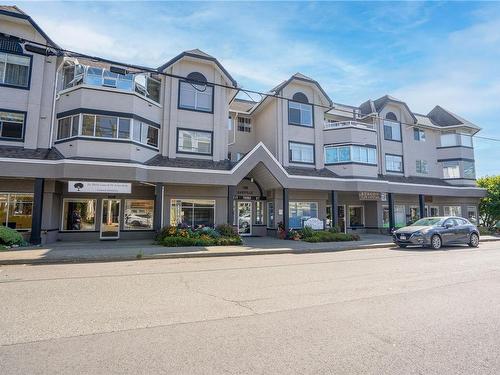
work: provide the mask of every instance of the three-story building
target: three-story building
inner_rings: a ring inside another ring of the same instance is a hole
[[[355,106],[334,103],[316,80],[298,73],[274,88],[258,102],[239,99],[237,82],[217,59],[199,50],[186,51],[157,68],[141,67],[66,53],[53,42],[30,17],[15,7],[0,7],[0,223],[24,232],[36,243],[59,240],[152,238],[157,230],[166,225],[211,226],[226,223],[236,226],[242,235],[274,235],[280,222],[286,228],[301,228],[305,222],[317,226],[337,226],[343,231],[386,231],[423,216],[460,215],[476,221],[478,201],[485,191],[476,187],[472,136],[481,129],[461,117],[437,106],[427,115],[414,113],[403,101],[387,96]]]

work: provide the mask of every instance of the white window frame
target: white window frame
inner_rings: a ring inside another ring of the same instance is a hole
[[[315,145],[306,143],[296,142],[290,141],[289,144],[289,163],[311,164],[315,164]],[[307,155],[307,150],[305,153],[303,148],[307,148],[306,147],[313,151],[311,153],[312,156],[312,160],[305,160],[304,162],[304,155]],[[292,147],[294,146],[298,146],[298,149],[296,150],[300,155],[300,160],[298,160],[294,159],[294,153]]]
[[[288,123],[291,125],[295,125],[307,127],[314,127],[314,119],[313,108],[312,104],[298,102],[290,100],[288,102]],[[290,119],[290,108],[293,107],[293,109],[298,110],[300,114],[300,118],[299,123],[292,122]],[[310,118],[311,122],[309,123],[304,122],[303,117],[304,119],[303,112],[310,112]]]
[[[0,84],[5,86],[22,88],[26,89],[30,87],[30,83],[32,66],[32,56],[30,55],[18,54],[14,53],[10,53],[6,51],[0,51],[0,65],[3,65],[3,70],[0,70],[1,74],[0,79]],[[7,71],[7,63],[14,65],[27,66],[28,70],[27,74],[28,74],[26,81],[27,81],[26,85],[19,85],[5,82],[6,75]],[[10,56],[15,58],[19,58],[28,60],[28,65],[16,64],[8,61]]]

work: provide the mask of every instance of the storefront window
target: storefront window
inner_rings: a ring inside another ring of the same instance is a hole
[[[264,223],[264,205],[262,201],[256,201],[255,203],[255,207],[254,224],[259,225],[263,225]]]
[[[292,228],[301,228],[304,221],[308,220],[310,218],[318,218],[318,202],[289,202],[289,226]]]
[[[364,226],[363,207],[361,206],[350,206],[349,209],[349,223],[350,227],[360,227]]]
[[[395,215],[395,226],[398,227],[402,227],[406,226],[406,217],[405,206],[403,205],[395,205],[394,209]]]
[[[444,216],[456,216],[461,217],[461,206],[445,206],[443,207],[444,211]]]
[[[215,220],[215,201],[211,200],[187,200],[173,199],[171,202],[171,212],[170,219],[171,225],[175,226],[179,224],[186,225],[191,227],[214,226]]]
[[[419,207],[413,206],[411,207],[410,208],[410,221],[413,222],[417,221],[420,217],[419,211]]]
[[[63,205],[63,221],[62,230],[73,231],[95,231],[96,199],[65,199]]]
[[[1,193],[0,194],[0,225],[6,226],[15,229],[30,229],[31,227],[33,202],[33,194]]]
[[[124,223],[124,230],[149,230],[153,229],[154,207],[154,200],[125,200]]]
[[[436,206],[426,206],[425,209],[425,216],[428,217],[435,217],[439,216],[439,208]]]
[[[388,228],[390,224],[389,219],[389,207],[387,206],[383,206],[383,226],[384,228]]]
[[[475,206],[468,206],[467,209],[467,218],[471,223],[476,224],[478,223],[477,216],[477,207]]]
[[[267,202],[267,225],[269,228],[273,228],[275,224],[274,202]]]

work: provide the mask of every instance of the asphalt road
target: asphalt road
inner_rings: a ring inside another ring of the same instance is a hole
[[[132,262],[0,267],[0,374],[347,374],[500,374],[500,242],[482,243],[479,249],[461,247],[435,251],[387,249],[358,250],[334,253],[164,260],[147,260]]]

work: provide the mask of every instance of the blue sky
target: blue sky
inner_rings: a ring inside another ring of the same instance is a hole
[[[318,80],[334,101],[353,105],[388,94],[406,101],[413,111],[426,114],[437,104],[457,113],[483,128],[479,135],[487,137],[500,138],[500,133],[497,119],[500,108],[500,3],[486,2],[410,2],[406,3],[372,2],[257,2],[141,2],[66,2],[62,3],[20,2],[18,6],[30,14],[51,37],[63,47],[126,62],[156,67],[184,50],[199,48],[218,58],[242,87],[266,91],[295,72],[300,72]],[[475,138],[477,176],[500,173],[500,143]]]

